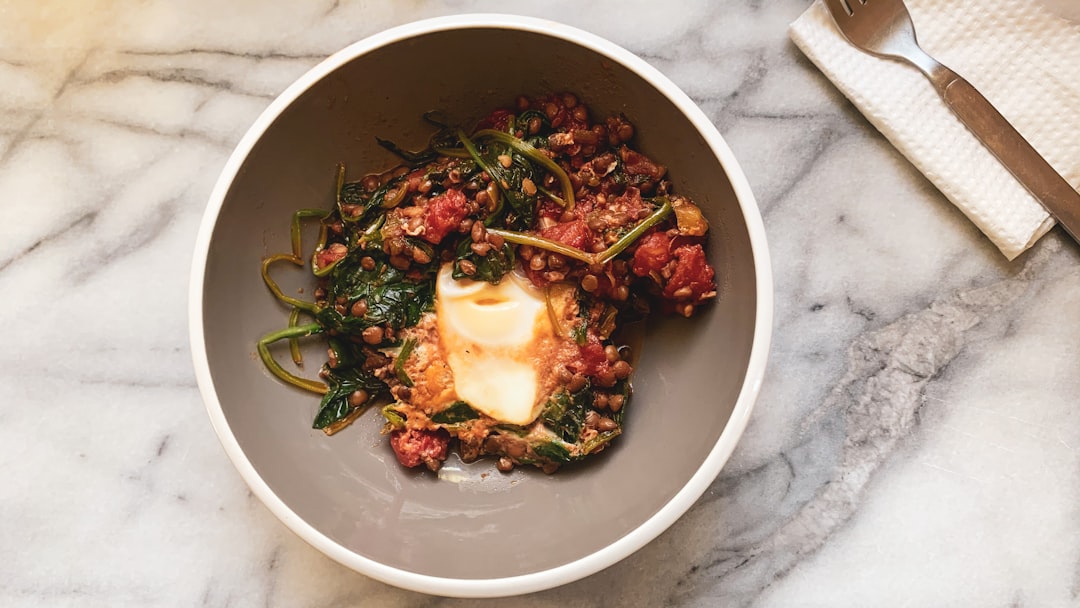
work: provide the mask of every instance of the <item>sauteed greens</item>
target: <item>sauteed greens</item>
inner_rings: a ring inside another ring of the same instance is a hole
[[[439,468],[453,441],[464,461],[494,455],[501,470],[532,463],[549,472],[601,450],[622,432],[630,385],[632,352],[617,343],[617,328],[656,309],[688,317],[716,295],[713,270],[704,257],[707,221],[692,200],[674,193],[665,168],[631,147],[635,127],[621,114],[592,122],[587,107],[570,93],[518,99],[513,107],[494,110],[467,132],[435,112],[424,115],[435,131],[424,150],[410,151],[385,138],[377,142],[400,158],[400,166],[350,181],[343,165],[337,168],[335,201],[330,209],[298,209],[291,221],[291,253],[271,255],[262,262],[262,277],[273,295],[290,309],[286,328],[262,336],[256,348],[268,370],[285,382],[323,396],[312,425],[330,435],[342,430],[370,406],[379,404],[392,447],[402,465]],[[272,355],[270,344],[287,340],[294,364],[301,364],[299,340],[317,334],[327,340],[327,360],[315,381],[286,370]],[[280,261],[309,268],[319,283],[310,302],[284,294],[270,274]],[[319,232],[312,254],[306,256],[300,236],[304,222],[318,222]]]

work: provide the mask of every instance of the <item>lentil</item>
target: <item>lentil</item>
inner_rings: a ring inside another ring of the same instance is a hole
[[[589,410],[586,415],[584,422],[587,427],[595,428],[598,424],[600,420],[600,416],[597,412],[593,410]]]
[[[372,326],[363,330],[362,335],[364,342],[371,345],[377,345],[383,341],[385,333],[383,328],[379,326]]]
[[[358,389],[350,394],[347,400],[350,406],[357,407],[368,401],[369,395],[367,391],[363,389]]]
[[[471,238],[474,243],[479,243],[484,241],[486,231],[483,222],[473,222],[470,234]]]
[[[624,404],[625,399],[623,395],[617,394],[616,395],[612,395],[608,398],[607,403],[608,406],[612,412],[617,412],[621,409]]]
[[[487,256],[490,251],[492,247],[490,243],[484,242],[475,242],[470,245],[470,249],[479,256],[483,257]]]
[[[611,363],[614,363],[620,360],[620,358],[617,347],[610,344],[604,347],[604,351],[607,361]]]
[[[351,315],[355,317],[362,317],[367,313],[368,307],[367,301],[363,299],[359,299],[353,303],[350,309]]]
[[[580,373],[575,373],[567,385],[567,390],[573,393],[579,391],[585,387],[587,380],[585,376]]]
[[[598,280],[596,276],[591,274],[587,274],[582,277],[581,282],[581,288],[587,292],[593,293],[597,289],[598,285]]]

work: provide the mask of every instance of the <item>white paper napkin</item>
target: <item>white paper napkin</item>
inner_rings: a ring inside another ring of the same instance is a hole
[[[949,110],[926,78],[914,67],[902,62],[876,58],[853,47],[840,33],[822,1],[818,0],[789,27],[792,40],[869,120],[1011,260],[1035,243],[1054,223],[1043,208],[979,142]],[[906,0],[921,46],[941,62],[958,72],[981,91],[1075,189],[1080,182],[1080,27],[1055,16],[1032,0]]]

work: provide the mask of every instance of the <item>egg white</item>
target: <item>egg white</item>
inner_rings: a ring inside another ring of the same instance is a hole
[[[440,269],[436,286],[436,315],[443,355],[452,371],[455,394],[475,409],[500,422],[517,425],[527,425],[536,419],[546,399],[542,389],[547,383],[542,376],[553,374],[549,360],[558,343],[543,295],[523,277],[509,272],[497,286],[486,282],[452,278],[452,264],[446,264]]]

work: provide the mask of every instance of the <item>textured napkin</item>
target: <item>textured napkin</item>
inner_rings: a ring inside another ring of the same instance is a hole
[[[993,241],[1010,260],[1034,244],[1054,223],[1043,208],[979,142],[950,111],[921,72],[906,63],[872,57],[850,45],[837,28],[822,1],[818,0],[789,27],[792,40],[893,145]],[[1055,16],[1036,2],[1016,0],[906,0],[921,45],[927,52],[974,84],[1074,188],[1080,183],[1080,27]]]

